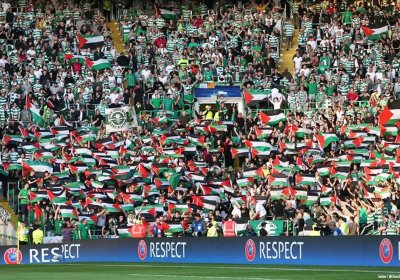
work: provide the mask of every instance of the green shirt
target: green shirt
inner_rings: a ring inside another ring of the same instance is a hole
[[[311,95],[315,95],[317,91],[317,84],[315,83],[309,83],[308,86],[308,93]]]
[[[26,189],[21,189],[19,193],[19,197],[20,196],[24,197],[20,199],[20,205],[24,205],[28,204],[29,191]]]
[[[127,85],[129,87],[134,87],[136,84],[136,80],[134,75],[130,73],[126,75]]]
[[[350,24],[351,23],[352,13],[351,11],[346,11],[342,13],[343,18],[343,22],[346,24]]]
[[[55,231],[56,235],[60,235],[62,234],[63,222],[60,218],[60,220],[56,219],[58,220],[55,220]]]
[[[151,104],[154,108],[154,109],[158,110],[160,108],[161,104],[161,99],[159,98],[152,98],[151,100]]]
[[[166,111],[172,111],[173,109],[173,100],[171,98],[167,99],[169,98],[165,98],[163,101],[164,109]]]
[[[89,237],[89,225],[79,224],[78,227],[79,233],[80,231],[81,239],[88,239]]]

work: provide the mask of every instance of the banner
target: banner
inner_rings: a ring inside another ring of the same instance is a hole
[[[282,265],[313,265],[336,266],[375,266],[394,267],[400,265],[400,236],[348,236],[336,237],[332,236],[322,237],[271,237],[208,238],[163,238],[129,239],[77,240],[70,243],[21,246],[19,252],[16,247],[4,246],[0,248],[0,264],[15,264],[18,254],[22,264],[86,262],[158,262],[181,263],[261,264]]]
[[[43,243],[45,244],[49,244],[62,243],[63,241],[63,237],[61,236],[53,236],[51,237],[44,237]]]
[[[128,105],[123,107],[115,108],[108,108],[105,110],[106,116],[106,133],[110,133],[114,132],[125,131],[129,129],[129,113],[130,109]]]

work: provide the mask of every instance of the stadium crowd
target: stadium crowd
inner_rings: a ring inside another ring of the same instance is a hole
[[[398,131],[400,118],[399,37],[398,3],[344,1],[307,3],[272,1],[238,1],[234,4],[221,0],[217,7],[191,1],[168,2],[169,6],[158,2],[147,7],[128,1],[117,10],[117,21],[125,47],[125,55],[117,52],[106,23],[112,13],[111,2],[106,0],[98,6],[87,1],[76,3],[57,1],[20,1],[14,6],[3,0],[1,13],[0,42],[3,46],[0,62],[0,126],[3,137],[1,159],[3,188],[16,177],[19,186],[17,211],[21,221],[17,234],[21,242],[41,243],[44,236],[62,236],[64,241],[75,239],[153,236],[223,236],[400,234],[399,195],[400,140]],[[244,112],[235,104],[228,104],[221,95],[216,102],[196,111],[195,88],[201,87],[211,88],[219,85],[239,85],[243,92]],[[107,108],[125,107],[131,107],[130,129],[107,134]],[[280,54],[294,47],[296,52],[293,58],[294,72],[279,69]]]

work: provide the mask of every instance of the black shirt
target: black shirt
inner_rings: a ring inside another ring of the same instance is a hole
[[[97,114],[93,117],[94,125],[97,127],[101,126],[102,122],[104,119],[104,117],[100,114],[97,115]]]

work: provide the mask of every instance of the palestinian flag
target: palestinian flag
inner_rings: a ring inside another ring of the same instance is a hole
[[[379,128],[377,127],[371,126],[367,126],[365,129],[366,132],[370,135],[374,135],[379,137],[381,134],[381,132]]]
[[[247,231],[247,227],[248,223],[244,221],[243,222],[237,221],[236,223],[235,232],[236,230],[236,235],[239,236],[246,236]]]
[[[380,126],[389,125],[397,125],[397,124],[400,120],[400,100],[395,100],[394,102],[388,103],[384,110],[380,113],[378,118],[378,122]]]
[[[22,164],[22,170],[23,176],[25,176],[32,170],[36,171],[34,172],[39,172],[43,173],[43,172],[47,171],[50,173],[54,172],[53,171],[53,168],[51,164],[47,162],[35,161],[23,161]]]
[[[115,179],[118,181],[122,182],[120,183],[131,184],[135,177],[135,171],[133,170],[131,170],[128,172],[115,175]]]
[[[156,5],[155,12],[156,10],[156,15],[157,17],[161,16],[163,19],[168,20],[176,20],[178,19],[178,15],[174,11],[166,9],[161,8],[157,6]]]
[[[246,196],[241,196],[237,197],[232,197],[231,200],[232,205],[239,204],[239,205],[246,204],[247,198],[246,200]]]
[[[79,193],[80,191],[81,190],[85,188],[85,187],[84,183],[80,182],[70,182],[65,185],[64,184],[65,189],[66,189],[71,192]]]
[[[284,113],[280,112],[278,111],[280,110],[274,110],[272,111],[264,112],[260,112],[260,119],[263,124],[266,124],[272,126],[279,124],[281,122],[285,122],[286,120]]]
[[[244,90],[243,93],[243,97],[246,104],[247,105],[252,106],[250,105],[255,105],[260,102],[267,100],[268,96],[268,94],[251,92]]]
[[[280,174],[272,174],[274,175],[269,175],[268,179],[269,185],[274,186],[287,186],[288,184],[288,177],[286,175]]]
[[[182,176],[181,173],[175,173],[173,174],[168,177],[168,181],[173,189],[175,189],[180,185],[180,181]],[[203,181],[203,178],[201,178],[201,181]]]
[[[271,151],[271,147],[267,146],[258,146],[251,148],[251,154],[253,158],[258,157],[268,157],[270,155]]]
[[[178,222],[167,222],[166,232],[169,233],[181,233],[183,232],[183,228],[182,223]]]
[[[149,206],[137,207],[135,209],[135,213],[136,215],[140,214],[140,215],[156,217],[157,213],[156,207],[153,206],[155,205],[147,205]]]
[[[308,195],[307,198],[302,200],[302,205],[308,206],[312,206],[317,202],[319,197],[316,195]]]
[[[86,63],[88,67],[92,70],[97,70],[110,69],[111,67],[111,66],[110,62],[106,59],[101,59],[94,61],[92,61],[88,58],[86,58]]]
[[[322,177],[326,177],[330,175],[330,169],[327,167],[323,167],[321,168],[317,168],[317,170],[318,174]]]
[[[258,128],[257,126],[256,130],[256,134],[258,139],[268,138],[270,134],[271,134],[273,130],[272,127],[262,128]]]
[[[324,185],[322,185],[321,188],[321,194],[326,195],[330,193],[333,189],[329,187],[327,187]]]
[[[87,35],[77,34],[78,47],[81,49],[84,48],[94,48],[103,44],[104,42],[104,36],[98,35]]]
[[[29,199],[31,204],[38,202],[40,202],[48,199],[48,196],[46,192],[40,191],[36,192],[30,191],[29,194]]]
[[[368,40],[370,40],[374,41],[379,39],[383,34],[387,34],[388,30],[388,28],[387,24],[381,23],[373,25],[368,26],[361,26],[361,29],[368,38]]]
[[[130,238],[132,237],[130,232],[130,228],[118,228],[117,231],[119,238]]]
[[[398,134],[398,130],[397,126],[393,126],[393,125],[391,126],[382,126],[381,129],[381,134],[384,136],[389,136],[396,137]]]
[[[331,168],[331,177],[336,178],[340,180],[346,180],[348,176],[349,172],[348,173],[349,169],[346,167],[340,167],[336,169],[335,168]]]
[[[193,144],[197,146],[204,146],[205,142],[205,136],[203,135],[190,135],[189,137],[188,135],[188,140]]]
[[[83,221],[81,220],[85,219],[87,220],[87,224],[89,225],[96,226],[97,224],[97,216],[96,214],[90,215],[92,214],[82,214],[80,215],[79,216],[79,221]]]
[[[192,209],[186,204],[177,204],[169,203],[168,206],[168,211],[172,213],[175,212],[188,212]]]
[[[88,169],[88,166],[85,164],[68,164],[68,168],[72,174],[82,173],[83,172],[87,169]]]
[[[134,207],[133,204],[122,204],[121,203],[120,208],[127,213],[133,211],[134,211]]]
[[[338,197],[328,197],[326,198],[320,198],[320,205],[323,206],[331,206],[332,204],[336,204],[337,198]]]
[[[23,141],[23,140],[22,136],[18,135],[9,135],[5,134],[3,137],[3,143],[6,145],[13,142],[16,143],[22,143]]]
[[[261,167],[257,168],[257,167],[253,168],[249,168],[243,171],[242,175],[245,179],[246,178],[258,179],[263,177],[263,172]]]
[[[39,220],[40,219],[41,219],[43,215],[43,211],[42,210],[39,206],[40,205],[35,204],[34,207],[34,211],[35,219]]]
[[[40,149],[41,146],[39,142],[24,142],[20,144],[21,148],[25,150],[27,152],[32,153]],[[47,143],[46,146],[49,146]]]
[[[43,127],[45,123],[43,118],[40,113],[39,109],[34,105],[31,102],[29,95],[26,95],[26,102],[25,104],[28,110],[31,112],[32,118],[33,123],[34,123],[40,126],[41,127]]]
[[[143,198],[142,196],[137,194],[133,194],[121,193],[123,200],[123,201],[125,204],[130,203],[139,202],[143,202]]]
[[[312,130],[305,128],[298,128],[296,131],[296,137],[303,139],[305,135],[309,139],[312,134]]]
[[[254,182],[253,178],[245,178],[243,179],[237,179],[236,183],[237,183],[238,186],[242,188],[246,187],[251,186],[255,183]]]
[[[232,158],[239,157],[247,157],[249,153],[249,149],[247,148],[242,148],[234,149],[236,148],[231,148],[231,150]]]
[[[22,168],[21,164],[19,163],[13,163],[7,162],[3,162],[2,165],[3,165],[3,169],[7,171],[17,170],[21,170]]]
[[[324,134],[316,135],[316,137],[321,148],[325,148],[331,144],[332,142],[339,141],[339,139],[337,135],[333,133],[326,133]]]
[[[316,181],[315,176],[314,174],[298,174],[295,176],[296,184],[299,185],[314,185]]]
[[[63,206],[60,208],[60,212],[63,219],[69,218],[70,219],[74,219],[78,220],[79,218],[79,216],[76,208],[72,206]]]
[[[283,192],[284,188],[274,188],[270,189],[270,196],[272,200],[277,200],[281,199],[282,195],[282,190]]]
[[[65,54],[64,57],[65,60],[69,60],[70,63],[74,63],[77,59],[79,62],[79,63],[83,64],[85,61],[85,56],[81,55],[76,55],[68,53],[69,54]]]
[[[116,213],[120,212],[120,205],[117,203],[112,204],[110,203],[102,203],[103,208],[108,212],[111,213]]]
[[[66,196],[66,192],[64,191],[58,192],[60,193],[55,193],[49,190],[47,190],[47,193],[48,197],[53,204],[64,204],[67,200]]]

